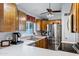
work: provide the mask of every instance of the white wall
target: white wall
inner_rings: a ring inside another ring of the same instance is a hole
[[[69,42],[77,41],[78,35],[78,33],[72,33],[68,30],[67,26],[67,22],[69,18],[69,16],[66,16],[63,14],[68,13],[69,13],[71,8],[71,4],[67,3],[66,3],[62,5],[62,41],[71,41]]]

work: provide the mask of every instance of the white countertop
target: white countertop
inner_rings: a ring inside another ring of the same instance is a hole
[[[31,46],[26,45],[33,42],[35,41],[33,41],[22,39],[24,42],[23,44],[16,45],[8,46],[10,47],[1,48],[0,51],[0,56],[79,56],[79,54],[72,53],[61,51],[48,50],[48,49],[39,48]]]

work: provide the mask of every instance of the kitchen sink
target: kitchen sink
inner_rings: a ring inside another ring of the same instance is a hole
[[[26,40],[38,41],[40,38],[36,36],[31,36],[31,37]]]
[[[30,46],[34,46],[35,47],[36,46],[35,42],[28,44]]]

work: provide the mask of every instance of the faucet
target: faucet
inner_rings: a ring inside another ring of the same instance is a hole
[[[33,31],[33,36],[32,34],[31,39],[35,39],[35,33]]]

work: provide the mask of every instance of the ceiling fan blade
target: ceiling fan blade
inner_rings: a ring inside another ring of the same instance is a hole
[[[62,11],[60,10],[56,10],[51,12],[56,13],[57,11],[57,13]]]
[[[49,12],[43,12],[45,13],[41,13],[40,15],[47,13]]]
[[[52,9],[47,9],[48,12],[52,12]]]

